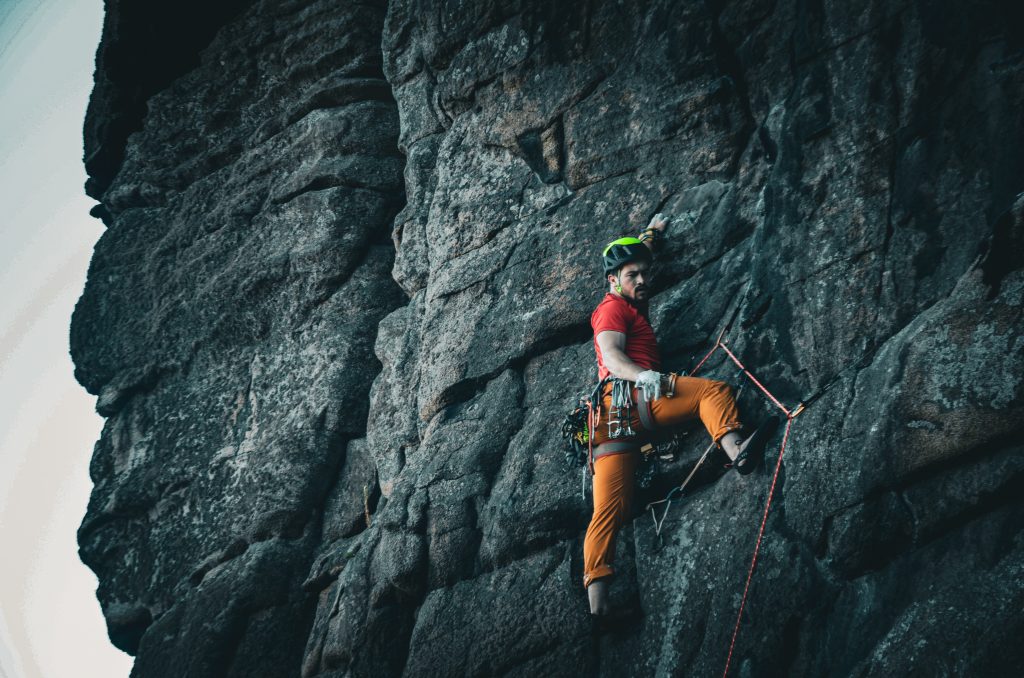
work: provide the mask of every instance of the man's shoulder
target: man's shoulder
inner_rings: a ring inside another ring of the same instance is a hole
[[[595,308],[593,314],[597,314],[599,311],[604,310],[610,307],[619,308],[621,304],[624,308],[630,305],[621,297],[609,292],[608,291]]]
[[[623,297],[608,292],[605,296],[597,305],[591,316],[591,321],[592,327],[596,326],[597,320],[611,314],[621,317],[630,318],[635,315],[635,309]]]

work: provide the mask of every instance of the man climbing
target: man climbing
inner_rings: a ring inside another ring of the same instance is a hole
[[[741,434],[742,425],[731,388],[722,381],[658,373],[660,358],[655,336],[647,317],[653,253],[669,221],[658,213],[638,238],[625,237],[608,244],[603,251],[604,272],[610,288],[591,316],[599,380],[611,377],[602,389],[598,419],[591,432],[593,446],[593,515],[584,540],[584,581],[593,615],[609,615],[608,586],[614,571],[612,564],[617,532],[629,518],[634,487],[634,472],[644,434],[697,417],[740,474],[747,475],[760,463],[766,443],[778,424],[778,418],[770,418],[745,439]]]

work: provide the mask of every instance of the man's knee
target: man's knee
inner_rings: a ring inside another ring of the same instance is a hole
[[[706,386],[706,392],[709,394],[714,394],[724,396],[729,398],[733,398],[733,394],[732,387],[726,382],[719,380],[708,380],[708,384]]]
[[[621,521],[623,515],[627,513],[629,508],[629,498],[620,496],[610,498],[599,505],[595,505],[592,517],[592,522],[603,520]]]

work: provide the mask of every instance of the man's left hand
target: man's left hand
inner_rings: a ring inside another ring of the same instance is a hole
[[[661,213],[656,213],[648,225],[648,227],[656,230],[663,233],[668,224],[670,219]]]

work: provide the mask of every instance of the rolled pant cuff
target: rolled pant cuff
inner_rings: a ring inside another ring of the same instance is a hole
[[[592,572],[585,574],[583,580],[584,588],[586,588],[597,579],[606,578],[612,576],[614,573],[614,569],[608,565],[601,565],[596,568]]]
[[[713,439],[715,444],[720,448],[721,446],[720,440],[728,433],[734,431],[740,431],[744,426],[738,422],[737,422],[724,425]]]

